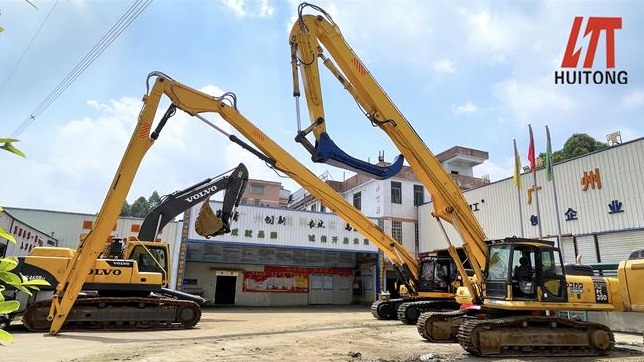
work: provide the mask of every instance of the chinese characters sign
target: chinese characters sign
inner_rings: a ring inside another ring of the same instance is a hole
[[[194,229],[195,218],[191,217],[188,239],[192,241],[204,241],[237,242],[246,244],[300,247],[309,249],[314,248],[367,252],[374,252],[378,250],[370,241],[357,231],[354,226],[347,223],[337,215],[330,213],[303,211],[280,208],[262,207],[247,205],[240,205],[235,212],[235,217],[230,220],[230,233],[207,239],[197,234]],[[221,202],[211,202],[211,206],[215,211],[221,207]],[[194,207],[189,211],[194,214],[198,211],[198,207]]]

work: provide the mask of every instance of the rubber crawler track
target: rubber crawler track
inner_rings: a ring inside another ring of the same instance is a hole
[[[460,305],[452,300],[421,300],[423,301],[405,302],[400,305],[397,310],[397,317],[403,324],[412,325],[416,324],[421,314],[426,312],[435,311],[435,312],[447,310],[455,310],[459,309]]]
[[[201,317],[201,311],[199,305],[192,301],[167,298],[133,297],[89,297],[77,299],[66,321],[61,330],[65,331],[88,330],[144,330],[175,329],[186,329],[194,327],[199,321]],[[46,319],[51,305],[51,300],[44,300],[33,304],[26,309],[22,319],[24,326],[31,331],[48,331],[51,323]],[[94,314],[104,317],[94,318],[90,317],[83,320],[74,320],[70,317],[77,308],[83,308],[90,311]],[[173,317],[165,319],[157,317],[164,314]],[[155,318],[148,319],[144,316],[155,314]],[[115,309],[125,311],[121,315]],[[136,313],[144,309],[146,313]],[[136,318],[137,314],[142,314],[141,318]],[[154,308],[154,313],[149,309]]]
[[[511,317],[485,320],[475,319],[466,320],[461,325],[458,332],[458,342],[469,353],[478,356],[487,356],[502,357],[511,356],[532,357],[541,356],[545,357],[556,356],[572,357],[577,356],[595,356],[608,354],[615,344],[614,336],[608,327],[601,324],[551,317],[527,317]],[[520,340],[525,343],[516,343]]]
[[[448,339],[440,338],[431,334],[431,330],[428,330],[427,325],[432,323],[434,321],[440,322],[455,318],[461,317],[466,315],[472,312],[466,309],[460,309],[462,310],[457,310],[445,312],[426,312],[421,314],[416,324],[418,332],[423,338],[431,342],[456,342],[456,335],[452,336]]]

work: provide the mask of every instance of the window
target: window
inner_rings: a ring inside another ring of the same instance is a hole
[[[391,203],[400,204],[402,204],[402,186],[400,182],[391,181]]]
[[[257,194],[264,194],[265,190],[265,186],[264,185],[252,184],[250,186],[250,193]]]
[[[359,210],[361,210],[361,192],[358,192],[353,194],[353,206]]]
[[[262,200],[256,199],[254,201],[254,205],[258,206],[260,205],[260,201]]]
[[[320,205],[320,211],[322,212],[326,212],[326,208],[325,205]]]
[[[414,206],[422,205],[424,202],[424,189],[422,185],[414,185],[413,190],[414,188]]]
[[[311,212],[312,211],[316,211],[316,204],[312,204],[310,207]]]
[[[391,234],[394,239],[395,240],[399,243],[402,244],[402,222],[400,221],[394,221],[396,220],[392,221],[392,227]]]

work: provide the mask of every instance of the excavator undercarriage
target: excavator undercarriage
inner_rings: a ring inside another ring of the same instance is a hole
[[[69,314],[61,330],[86,330],[90,329],[111,330],[173,329],[184,329],[193,327],[200,321],[201,313],[199,304],[193,301],[170,298],[161,296],[133,297],[126,298],[122,297],[79,296]],[[47,319],[51,305],[51,300],[44,300],[30,305],[24,312],[22,320],[25,327],[31,331],[45,332],[49,330],[51,322]]]
[[[458,343],[468,352],[477,356],[491,356],[495,357],[518,356],[551,356],[564,357],[605,355],[609,353],[615,344],[614,335],[608,327],[601,324],[548,316],[517,316],[512,317],[489,319],[467,319],[460,325],[457,336]]]

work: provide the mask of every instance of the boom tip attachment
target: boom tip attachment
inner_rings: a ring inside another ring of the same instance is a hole
[[[326,132],[322,132],[316,142],[315,151],[312,155],[313,162],[325,163],[354,171],[359,173],[366,174],[376,179],[385,179],[390,178],[399,173],[402,168],[404,160],[404,155],[397,156],[393,163],[387,166],[379,166],[354,158],[343,151],[334,143]]]

